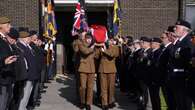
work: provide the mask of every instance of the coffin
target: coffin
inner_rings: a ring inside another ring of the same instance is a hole
[[[93,36],[96,43],[105,43],[107,40],[108,39],[107,34],[107,30],[105,26],[101,25],[93,25],[89,26],[91,27],[91,32]]]

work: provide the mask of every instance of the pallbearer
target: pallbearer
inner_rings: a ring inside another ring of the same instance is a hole
[[[108,110],[108,108],[111,108],[115,107],[114,93],[115,89],[115,84],[116,70],[115,60],[119,55],[119,48],[115,45],[114,44],[114,39],[110,39],[108,49],[104,44],[99,54],[101,58],[100,61],[99,69],[100,77],[101,95],[102,109],[104,110]]]
[[[80,65],[78,69],[80,80],[80,85],[79,89],[80,95],[80,104],[81,102],[80,108],[82,109],[86,108],[86,110],[91,110],[91,106],[93,102],[93,89],[95,77],[95,72],[94,53],[94,48],[93,44],[91,47],[92,40],[92,36],[90,34],[86,34],[84,39],[82,39],[82,43],[79,45]]]

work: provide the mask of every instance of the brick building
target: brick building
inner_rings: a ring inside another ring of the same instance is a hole
[[[122,36],[130,35],[135,36],[133,37],[138,38],[143,35],[149,36],[151,37],[155,36],[159,36],[162,31],[166,29],[168,25],[173,24],[179,18],[183,18],[189,21],[195,25],[195,14],[190,14],[195,12],[195,0],[120,0],[122,9]],[[27,27],[37,30],[41,32],[41,11],[42,13],[40,2],[39,0],[0,0],[0,16],[8,16],[12,21],[13,26],[18,27]],[[65,60],[58,60],[61,61],[66,61],[67,68],[71,67],[71,59],[72,53],[71,44],[72,40],[70,32],[72,28],[74,12],[75,12],[75,5],[78,0],[54,0],[55,6],[56,17],[58,29],[58,33],[57,42],[63,44],[60,48],[57,45],[57,49],[59,56],[65,52],[64,56]],[[95,23],[106,25],[108,24],[109,20],[108,18],[112,15],[113,9],[113,0],[85,0],[86,3],[88,20],[89,24],[97,24]]]
[[[194,6],[194,0],[121,0],[121,4],[123,12],[122,17],[123,17],[122,24],[122,34],[125,35],[132,35],[136,37],[138,37],[142,35],[154,36],[158,36],[161,32],[163,30],[170,24],[172,24],[176,21],[178,17],[183,17],[189,20],[193,19],[188,17],[190,12]],[[4,15],[10,17],[14,26],[24,26],[32,28],[30,29],[34,29],[38,30],[40,21],[39,22],[40,15],[39,0],[1,0],[0,3],[0,16]],[[107,13],[107,11],[112,9],[113,4],[113,0],[86,0],[87,7],[87,11],[92,15],[94,16],[95,14],[100,15],[100,13],[108,14]],[[77,0],[54,0],[56,4],[56,12],[58,13],[63,12],[67,15],[68,13],[71,17],[73,17],[71,13],[74,13],[74,6]],[[107,15],[103,16],[107,17]],[[60,19],[58,16],[56,17]],[[187,17],[184,16],[187,15]]]

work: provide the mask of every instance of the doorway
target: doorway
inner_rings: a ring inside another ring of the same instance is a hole
[[[63,53],[64,59],[61,60],[64,60],[64,64],[62,64],[64,68],[65,73],[73,73],[74,69],[73,63],[72,59],[73,55],[74,52],[72,47],[72,43],[74,39],[74,38],[71,34],[72,27],[74,22],[74,13],[76,12],[59,11],[57,11],[55,12],[56,16],[56,21],[58,29],[58,33],[56,41],[57,41],[57,44],[59,44],[63,45],[64,48],[63,49],[64,52],[59,52],[62,53]],[[101,11],[103,12],[87,12],[88,21],[89,27],[92,24],[98,24],[107,26],[107,12],[105,11]]]

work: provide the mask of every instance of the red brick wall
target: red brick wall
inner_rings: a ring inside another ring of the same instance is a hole
[[[174,24],[178,17],[178,0],[121,0],[121,4],[123,12],[122,25],[122,36],[131,35],[135,37],[139,37],[143,35],[149,36],[151,37],[160,35],[162,31],[166,29],[168,25]]]
[[[38,2],[39,4],[39,0],[0,0],[0,16],[5,16],[9,17],[12,21],[12,25],[18,27],[30,27],[28,28],[38,30],[39,28],[39,10],[38,6],[39,8]]]

